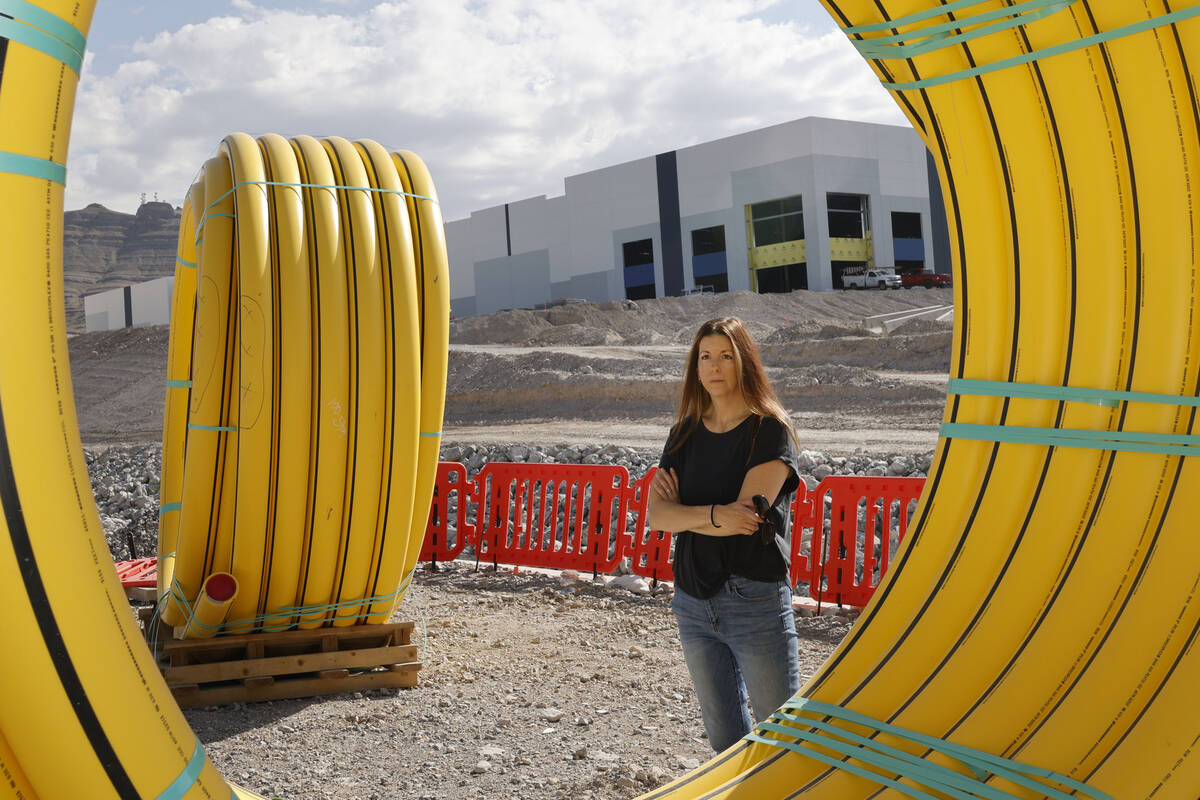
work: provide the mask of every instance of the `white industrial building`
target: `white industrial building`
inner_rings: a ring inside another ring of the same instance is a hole
[[[926,148],[911,128],[819,118],[806,118],[569,177],[562,196],[540,196],[472,212],[469,218],[446,222],[453,313],[460,317],[575,298],[597,301],[678,295],[706,287],[714,292],[747,289],[765,292],[840,289],[842,270],[858,264],[949,272],[944,211]]]
[[[563,196],[531,198],[473,212],[468,218],[446,222],[452,313],[461,318],[508,308],[530,308],[568,298],[602,301],[680,295],[694,290],[784,292],[798,289],[839,290],[843,270],[855,266],[896,266],[903,270],[950,272],[950,257],[944,210],[931,158],[917,134],[911,128],[813,117],[802,119],[568,177]],[[169,322],[171,277],[84,297],[87,331]]]
[[[110,330],[126,327],[168,324],[170,320],[174,276],[168,276],[91,294],[84,297],[86,332]]]

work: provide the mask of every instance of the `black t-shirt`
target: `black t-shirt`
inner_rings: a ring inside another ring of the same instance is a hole
[[[778,581],[787,579],[790,556],[790,506],[799,483],[796,454],[792,439],[786,427],[775,418],[751,416],[726,433],[713,433],[701,422],[679,450],[670,452],[677,429],[672,430],[659,465],[662,469],[673,468],[678,479],[680,504],[691,506],[732,503],[737,500],[746,474],[753,467],[778,459],[788,465],[790,473],[770,512],[777,531],[775,542],[763,544],[759,535],[710,536],[687,531],[675,532],[674,576],[676,588],[702,600],[715,595],[730,575],[763,581]]]

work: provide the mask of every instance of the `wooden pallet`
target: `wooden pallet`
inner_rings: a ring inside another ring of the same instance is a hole
[[[161,644],[160,669],[179,705],[185,707],[306,697],[375,688],[415,686],[421,665],[417,658],[417,647],[410,643],[414,622],[409,622],[215,637],[211,639],[173,640]]]

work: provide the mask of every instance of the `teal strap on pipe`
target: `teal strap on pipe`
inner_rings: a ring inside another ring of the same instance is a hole
[[[436,432],[420,432],[420,437],[438,437],[442,436],[442,431]]]
[[[181,502],[174,502],[160,506],[159,512],[160,516],[169,512],[181,510],[182,506]]]
[[[269,181],[242,181],[234,186],[207,206],[204,211],[206,219],[208,210],[228,197],[241,187],[251,185],[341,190],[351,190],[410,197],[427,201],[438,204],[433,198],[408,192],[361,186],[300,183]]]
[[[167,388],[190,388],[194,385],[191,380],[185,380],[167,379],[166,384]]]
[[[1183,395],[1085,388],[1038,384],[1033,384],[953,378],[948,382],[948,393],[963,395],[1041,399],[1096,403],[1112,407],[1122,402],[1137,402],[1189,407],[1200,407],[1200,397]]]
[[[181,800],[198,780],[204,766],[206,759],[203,747],[198,739],[192,756],[182,773],[177,777],[173,783],[157,796],[156,800]]]
[[[193,269],[197,269],[197,264],[192,262],[187,261],[181,258],[177,257],[176,260],[176,264],[183,267]]]
[[[82,50],[76,50],[61,39],[18,17],[0,16],[0,37],[8,39],[36,50],[64,64],[78,76],[81,71],[83,56]],[[18,16],[19,12],[7,12],[0,4],[0,13]]]
[[[204,214],[194,230],[199,233],[210,218],[221,217],[232,219],[236,219],[235,215],[230,213],[208,213]],[[196,240],[197,247],[203,239],[200,238]]]
[[[46,180],[65,185],[66,179],[66,167],[54,161],[12,153],[0,152],[0,173],[14,174]],[[1,24],[0,26],[0,37],[4,36]],[[4,22],[4,18],[0,18],[0,23]]]
[[[1200,5],[1186,9],[1182,9],[1109,31],[1091,35],[1077,40],[1034,51],[1018,56],[965,70],[910,82],[880,82],[884,88],[893,91],[903,91],[927,88],[982,75],[1096,45],[1200,16]]]
[[[953,2],[945,3],[919,12],[885,21],[844,28],[843,32],[849,35],[875,32],[883,30],[893,30],[946,14],[953,13],[963,8],[980,5],[989,0],[953,0]]]
[[[803,698],[793,698],[745,738],[768,745],[784,748],[894,789],[917,800],[930,800],[935,796],[900,780],[905,779],[921,787],[963,800],[1016,800],[1017,796],[986,784],[988,776],[996,776],[1057,800],[1073,800],[1072,795],[1048,784],[1054,784],[1097,800],[1114,800],[1107,793],[1051,770],[1025,764],[892,725],[840,707]],[[967,768],[975,777],[930,762],[905,751],[829,723],[786,713],[787,709],[836,719],[909,741],[954,759]],[[841,759],[814,750],[802,743],[808,742],[844,755]],[[851,763],[848,758],[899,777],[894,779]],[[756,731],[781,734],[797,741],[763,736]],[[793,722],[805,728],[798,728],[783,722]]]
[[[1074,4],[1078,0],[1028,0],[1013,6],[997,9],[972,17],[945,22],[925,29],[870,39],[851,40],[854,45],[865,58],[881,60],[908,58],[976,39],[1026,24],[1059,12]],[[1001,20],[989,25],[984,24],[994,20]],[[955,35],[952,31],[964,31]]]
[[[60,40],[70,48],[81,54],[86,50],[87,41],[85,36],[77,27],[57,16],[25,0],[0,0],[0,14],[5,14],[34,27]]]
[[[216,432],[236,432],[238,428],[230,426],[212,426],[200,425],[189,423],[187,427],[191,430],[194,430]]]
[[[944,423],[939,434],[945,438],[1064,447],[1185,456],[1200,456],[1200,436],[1144,433],[1139,432],[1105,431],[949,423]]]

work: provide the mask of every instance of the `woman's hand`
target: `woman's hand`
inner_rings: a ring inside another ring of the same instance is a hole
[[[719,535],[750,535],[756,533],[762,520],[755,511],[752,500],[746,499],[741,499],[726,505],[714,505],[712,509],[712,516],[719,528]]]
[[[659,499],[670,503],[679,504],[678,480],[673,468],[665,469],[660,468],[656,471],[650,487]]]

